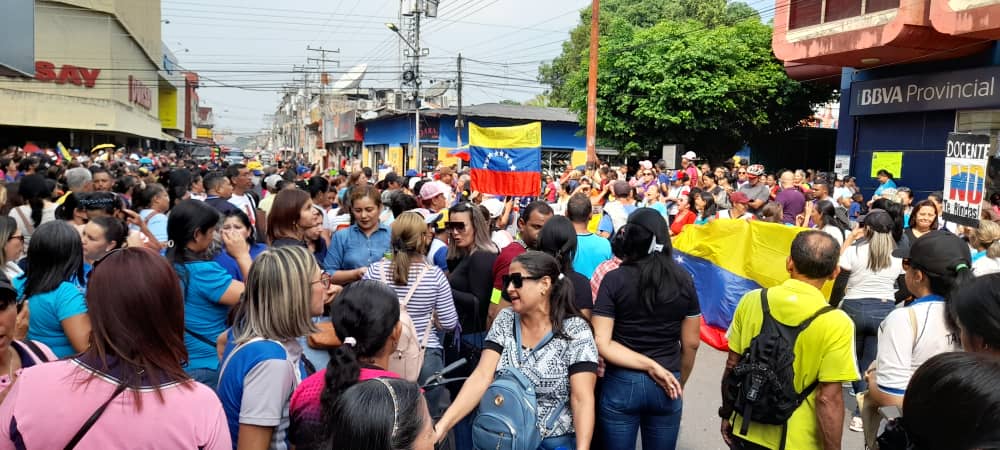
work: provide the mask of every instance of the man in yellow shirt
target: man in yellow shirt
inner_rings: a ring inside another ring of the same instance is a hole
[[[818,380],[816,388],[799,406],[788,420],[784,448],[798,450],[832,450],[841,448],[844,413],[842,383],[857,380],[859,375],[854,356],[854,332],[852,320],[839,309],[817,316],[798,337],[794,344],[793,383],[796,392],[801,393]],[[817,231],[804,231],[794,239],[786,266],[791,278],[778,286],[768,289],[767,298],[771,316],[779,323],[795,327],[828,305],[827,299],[820,290],[826,281],[834,279],[838,273],[839,244],[827,234]],[[727,390],[726,379],[760,331],[763,320],[760,289],[745,294],[737,307],[729,332],[730,352],[723,378],[723,396]],[[783,426],[751,422],[745,435],[740,434],[743,418],[727,404],[721,410],[723,439],[734,449],[782,449]]]

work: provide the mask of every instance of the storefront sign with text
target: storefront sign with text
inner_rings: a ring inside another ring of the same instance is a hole
[[[128,79],[129,81],[129,101],[143,107],[148,110],[152,107],[152,91],[142,83],[142,82],[130,75]]]
[[[88,88],[94,88],[97,79],[101,73],[101,69],[91,69],[67,64],[57,68],[55,64],[45,61],[37,61],[35,64],[35,79],[44,82],[53,82],[56,84],[64,84],[68,83]]]

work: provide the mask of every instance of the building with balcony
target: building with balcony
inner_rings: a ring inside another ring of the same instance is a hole
[[[879,152],[902,152],[901,172],[893,174],[899,184],[913,188],[918,198],[943,188],[945,145],[949,132],[973,132],[990,134],[995,145],[1000,125],[1000,49],[995,41],[1000,37],[1000,0],[775,0],[773,47],[776,57],[785,62],[789,76],[807,82],[840,82],[841,102],[836,150],[838,164],[847,162],[859,185],[870,194],[878,182],[872,176],[872,161]]]

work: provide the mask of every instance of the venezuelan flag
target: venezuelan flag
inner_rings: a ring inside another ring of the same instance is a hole
[[[692,274],[699,298],[703,321],[702,340],[716,348],[726,351],[728,346],[725,336],[739,301],[746,292],[764,287],[778,286],[790,277],[785,267],[792,242],[797,234],[806,229],[759,221],[749,221],[738,219],[719,219],[704,225],[689,225],[674,239],[675,259]],[[823,291],[828,295],[833,283],[829,281]]]
[[[509,196],[538,196],[541,192],[541,122],[535,122],[524,125],[505,127],[481,127],[470,122],[469,135],[469,146],[472,190],[489,194]]]
[[[57,148],[59,152],[60,159],[67,161],[71,161],[73,158],[73,156],[67,148],[61,142],[57,142]]]

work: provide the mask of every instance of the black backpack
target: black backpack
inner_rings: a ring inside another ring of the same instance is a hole
[[[746,435],[750,422],[783,426],[780,449],[784,449],[787,432],[787,422],[794,412],[819,384],[817,379],[801,393],[795,392],[793,363],[795,358],[794,348],[797,337],[819,316],[835,309],[831,306],[824,307],[795,327],[784,325],[776,321],[771,314],[767,298],[767,289],[762,289],[761,294],[763,320],[759,334],[752,340],[739,362],[730,372],[726,380],[727,393],[733,409],[743,417],[740,434]]]

